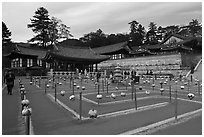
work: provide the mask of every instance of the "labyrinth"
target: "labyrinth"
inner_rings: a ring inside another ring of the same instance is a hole
[[[151,77],[140,78],[140,82],[132,87],[130,80],[127,79],[121,83],[108,83],[107,80],[101,79],[96,83],[96,81],[92,79],[75,79],[73,83],[69,78],[60,76],[54,80],[51,78],[36,78],[32,80],[32,85],[27,86],[37,86],[39,92],[45,92],[46,96],[56,105],[72,114],[72,119],[78,121],[100,121],[95,128],[99,125],[103,129],[97,132],[97,134],[150,134],[151,129],[156,131],[168,125],[175,125],[170,123],[193,117],[196,115],[201,115],[202,103],[202,86],[201,82],[194,79],[192,82],[187,79],[172,79],[170,82],[168,77],[163,77],[155,79]],[[88,128],[91,123],[87,123],[85,127],[74,124],[69,130],[69,134],[79,134],[76,129],[80,127],[80,134],[87,134]],[[91,119],[89,113],[91,109],[97,110],[97,118]],[[190,93],[194,94],[194,98],[191,98],[187,95]],[[106,130],[106,125],[113,130]]]

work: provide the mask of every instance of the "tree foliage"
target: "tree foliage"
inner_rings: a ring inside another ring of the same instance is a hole
[[[147,32],[145,28],[139,22],[134,20],[128,23],[130,26],[130,33],[106,34],[100,29],[96,30],[95,32],[91,32],[83,35],[85,36],[79,38],[80,44],[81,42],[83,46],[96,47],[108,45],[122,42],[131,40],[131,45],[134,46],[139,46],[145,44],[156,44],[161,41],[167,37],[171,34],[178,34],[184,36],[197,36],[201,35],[202,28],[201,23],[199,23],[197,19],[193,19],[187,26],[171,25],[164,27],[161,26],[157,27],[157,24],[153,22],[150,22]],[[46,8],[41,7],[35,11],[35,14],[31,20],[31,24],[28,24],[28,28],[31,28],[34,33],[35,33],[34,37],[29,40],[30,42],[34,42],[41,45],[43,47],[47,47],[51,45],[51,46],[63,40],[67,41],[70,37],[74,37],[73,36],[70,32],[70,27],[64,24],[63,24],[61,20],[55,17],[50,17],[48,12]]]
[[[34,14],[33,19],[29,19],[31,20],[31,24],[28,24],[27,27],[32,29],[32,30],[36,35],[28,41],[33,42],[37,41],[39,45],[40,44],[43,47],[47,47],[47,43],[49,42],[49,27],[51,24],[51,22],[49,18],[49,14],[47,10],[47,9],[43,8],[45,7],[41,7],[35,11],[35,16]]]
[[[128,24],[130,24],[130,34],[131,44],[135,46],[138,46],[143,44],[143,42],[145,35],[145,28],[138,22],[134,20],[134,21],[129,22]]]
[[[160,42],[166,38],[171,34],[179,34],[179,35],[187,37],[192,36],[198,36],[198,34],[201,34],[202,27],[200,23],[196,20],[192,20],[188,25],[184,26],[175,25],[171,25],[164,27],[161,26],[157,27],[157,24],[151,21],[148,27],[149,27],[147,32],[146,32],[144,27],[138,22],[134,20],[130,22],[129,21],[130,28],[130,32],[129,34],[125,33],[111,34],[106,34],[100,29],[99,29],[95,32],[91,32],[85,35],[79,39],[83,44],[83,46],[96,47],[102,46],[109,45],[122,42],[131,40],[131,46],[139,46],[144,44],[148,44],[152,45],[156,44]]]
[[[163,32],[165,33],[164,36],[164,40],[166,38],[171,34],[178,34],[181,29],[180,28],[178,25],[171,25],[163,28]]]
[[[189,27],[189,31],[192,36],[194,36],[202,34],[202,28],[201,23],[199,23],[197,19],[192,19],[191,23],[190,21],[188,27]]]
[[[11,39],[10,36],[11,38],[11,33],[9,29],[8,29],[6,25],[2,20],[2,45],[5,46],[9,44],[10,42],[11,44]]]
[[[87,34],[86,33],[83,37],[82,36],[79,40],[83,42],[85,46],[96,47],[103,46],[107,43],[105,43],[106,36],[102,30],[100,29],[99,29],[95,32],[91,32]]]
[[[146,35],[146,43],[149,44],[157,44],[158,42],[157,31],[157,27],[156,23],[152,22],[150,22],[147,34]]]
[[[126,41],[128,41],[129,37],[129,35],[127,34],[117,33],[119,34],[106,34],[100,29],[99,29],[95,32],[91,32],[87,34],[86,34],[82,37],[78,39],[83,43],[83,46],[93,47],[91,48],[97,47],[109,45],[118,43]]]
[[[69,31],[70,27],[69,27],[64,24],[63,24],[61,20],[55,17],[51,17],[50,19],[50,16],[48,12],[44,7],[40,7],[35,13],[35,14],[31,20],[31,23],[27,25],[29,29],[30,27],[35,34],[35,36],[28,41],[32,42],[36,42],[45,48],[45,47],[52,46],[62,39],[67,39],[72,36]]]

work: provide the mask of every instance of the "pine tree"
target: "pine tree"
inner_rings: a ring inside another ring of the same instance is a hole
[[[154,22],[150,22],[149,27],[149,29],[146,35],[146,43],[149,44],[157,44],[158,43],[157,32],[156,34],[157,30],[157,26]]]
[[[28,28],[32,28],[32,30],[36,35],[28,41],[32,42],[36,42],[37,41],[39,45],[40,43],[42,47],[46,47],[48,46],[48,42],[50,42],[49,35],[49,25],[51,24],[51,20],[50,20],[48,11],[44,7],[40,7],[35,13],[36,14],[32,17],[34,18],[29,20],[31,20],[31,24],[28,24],[27,26]]]
[[[2,22],[2,45],[5,46],[9,44],[10,42],[11,44],[11,37],[10,39],[11,35],[11,34],[10,30],[9,30],[4,22]]]
[[[201,23],[198,23],[200,22],[196,19],[192,19],[192,21],[188,23],[190,24],[188,25],[190,34],[194,37],[200,34],[202,34],[202,28]]]
[[[145,34],[145,30],[143,26],[136,21],[135,20],[128,23],[129,25],[130,23],[130,32],[129,36],[130,34],[130,39],[132,40],[131,44],[134,46],[139,46],[143,44],[143,42]]]

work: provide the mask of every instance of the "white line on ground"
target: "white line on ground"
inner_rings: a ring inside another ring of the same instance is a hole
[[[82,100],[95,104],[99,104],[98,103],[94,101],[84,97],[85,96],[82,96]]]
[[[79,117],[79,113],[78,115],[74,110],[70,108],[66,105],[57,99],[56,98],[56,102],[64,108],[69,111],[76,117],[79,119],[80,115]],[[51,94],[47,94],[50,99],[54,102],[55,102],[55,99],[53,95]],[[82,117],[82,121],[84,118],[85,117]]]
[[[155,108],[164,106],[168,104],[168,102],[165,102],[161,103],[150,105],[145,106],[137,108],[139,109],[137,110],[135,110],[135,108],[127,110],[120,111],[109,113],[98,115],[98,117],[102,117],[105,118],[121,115],[132,113],[138,112],[146,110]],[[66,105],[59,100],[57,99],[56,98],[56,102],[64,108],[72,113],[75,117],[79,119],[79,114],[77,113]],[[155,98],[169,98],[165,96],[150,96],[152,97],[137,98],[140,99]],[[189,100],[185,99],[177,98],[184,101],[185,101],[197,103],[202,104],[202,102]],[[55,102],[54,100],[54,96],[52,94],[48,94],[48,97],[54,102]],[[82,117],[82,120],[86,120],[91,118],[86,117]]]
[[[116,116],[121,115],[129,114],[130,113],[134,113],[142,111],[151,109],[164,106],[168,104],[168,102],[162,102],[164,103],[159,103],[151,105],[144,106],[142,107],[138,107],[138,108],[136,111],[135,108],[126,110],[120,111],[109,113],[98,115],[98,117],[100,117],[107,118]],[[56,98],[56,102],[64,108],[69,111],[76,117],[79,119],[79,114],[74,111],[74,110],[70,108],[66,105],[57,99]],[[54,100],[54,96],[51,94],[47,94],[50,99],[54,102],[55,102]],[[82,120],[86,120],[90,118],[87,117],[82,117]]]
[[[160,107],[166,106],[166,105],[170,103],[166,102],[161,102],[163,103],[159,103],[151,105],[150,105],[139,107],[138,106],[137,111],[135,108],[126,110],[119,111],[110,113],[102,114],[97,117],[102,117],[106,118],[113,117],[120,115],[131,114],[129,113],[134,113],[147,110]]]
[[[100,105],[104,105],[117,103],[121,103],[130,101],[134,101],[132,99],[128,99],[126,100],[112,101],[110,102],[100,103]],[[160,96],[156,95],[154,96],[149,96],[145,97],[137,98],[137,100],[140,100],[152,98],[160,98]]]

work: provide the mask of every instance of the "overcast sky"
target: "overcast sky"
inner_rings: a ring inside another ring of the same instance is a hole
[[[19,42],[27,42],[34,34],[31,29],[28,29],[27,26],[35,12],[39,7],[43,7],[47,9],[50,15],[62,20],[63,23],[71,27],[71,34],[74,35],[74,38],[79,38],[86,34],[90,32],[95,32],[98,28],[102,29],[104,33],[108,34],[113,33],[129,33],[129,21],[135,20],[141,23],[147,30],[149,22],[155,22],[158,26],[177,25],[185,25],[189,23],[192,19],[198,19],[199,22],[202,22],[202,2],[196,2],[195,3],[189,2],[175,2],[171,3],[167,2],[162,3],[154,2],[153,3],[147,2],[143,3],[133,2],[96,2],[98,3],[90,2],[48,2],[41,3],[43,2],[2,2],[2,21],[4,21],[12,33],[12,41]]]

